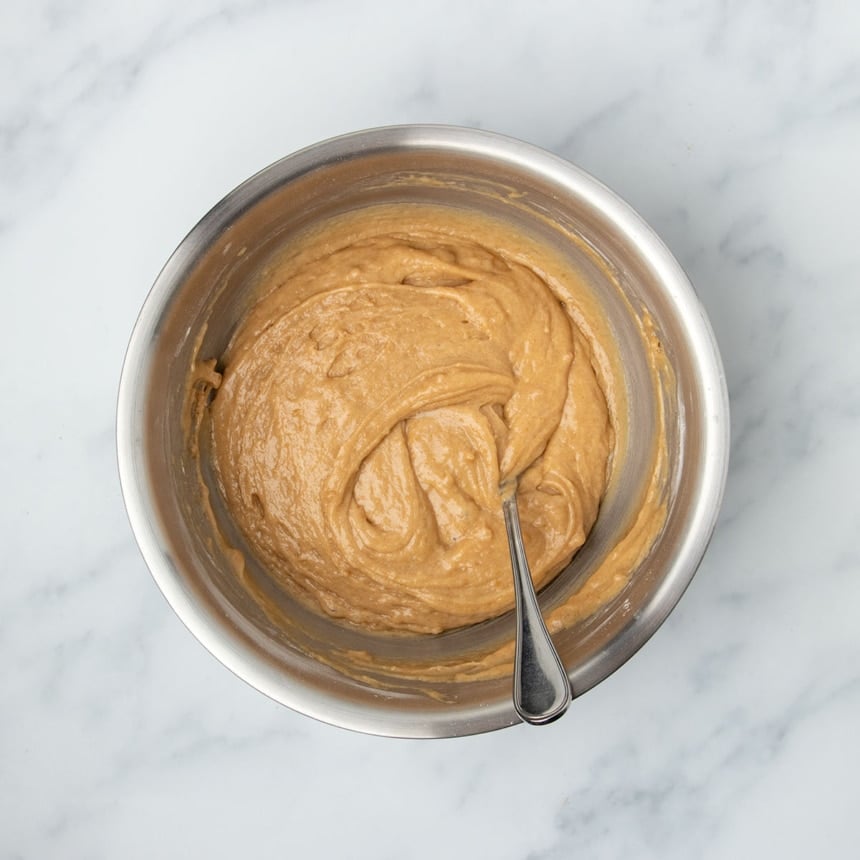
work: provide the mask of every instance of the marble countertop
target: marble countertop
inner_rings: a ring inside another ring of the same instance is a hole
[[[6,302],[0,353],[3,575],[0,579],[0,858],[370,857],[619,858],[858,857],[860,847],[860,510],[857,487],[860,457],[860,6],[846,2],[469,3],[321,2],[13,0],[0,9],[0,282]],[[122,357],[135,316],[163,261],[202,213],[249,174],[303,145],[347,130],[415,120],[480,126],[526,139],[574,161],[614,188],[651,222],[687,269],[711,317],[723,352],[732,403],[732,461],[721,521],[699,574],[667,623],[627,665],[575,703],[564,720],[543,729],[520,726],[484,736],[433,742],[375,739],[322,725],[278,706],[233,677],[191,637],[158,592],[134,544],[119,493],[114,450],[115,395]]]

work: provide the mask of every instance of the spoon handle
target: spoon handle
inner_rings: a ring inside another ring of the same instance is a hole
[[[541,615],[529,569],[522,538],[515,493],[511,493],[502,503],[514,577],[517,624],[513,698],[516,711],[525,722],[538,725],[553,721],[565,713],[571,701],[571,689],[568,677]]]

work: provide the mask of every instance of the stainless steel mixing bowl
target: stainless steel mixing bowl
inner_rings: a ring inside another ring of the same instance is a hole
[[[297,620],[295,627],[278,625],[248,596],[202,511],[201,490],[183,428],[185,382],[194,358],[220,355],[251,299],[247,284],[285,237],[326,217],[369,204],[390,201],[429,201],[480,210],[507,219],[554,245],[579,268],[603,303],[621,347],[633,426],[591,536],[569,567],[540,594],[545,610],[568,598],[621,535],[635,508],[645,481],[658,404],[665,404],[669,445],[668,516],[661,534],[618,597],[593,616],[554,636],[577,696],[582,694],[624,663],[659,627],[690,582],[712,533],[722,495],[728,460],[728,400],[718,349],[705,314],[679,264],[643,220],[607,188],[576,167],[531,145],[478,130],[435,126],[399,126],[360,132],[317,144],[271,165],[231,192],[198,223],[169,259],[145,302],[130,341],[119,390],[117,432],[120,479],[129,517],[142,553],[163,594],[190,630],[214,656],[254,687],[295,710],[336,725],[385,736],[438,737],[483,732],[516,723],[509,678],[468,682],[398,682],[395,675],[337,671],[326,658],[327,647],[340,654],[368,652],[395,667],[399,661],[448,662],[504,644],[514,636],[511,615],[439,636],[385,637],[353,630],[309,612],[273,590],[280,612]],[[655,386],[632,315],[648,309],[676,378]],[[586,246],[598,254],[629,301],[622,300]],[[267,577],[251,559],[248,576]]]

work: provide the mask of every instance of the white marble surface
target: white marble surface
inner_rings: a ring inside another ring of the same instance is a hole
[[[0,580],[0,858],[372,857],[617,858],[860,857],[860,508],[857,488],[860,459],[860,6],[847,0],[805,2],[411,3],[47,0],[7,0],[0,7],[0,274],[5,312],[0,354],[3,571]],[[733,458],[722,518],[700,573],[670,620],[635,658],[550,728],[517,727],[487,736],[440,742],[386,741],[330,728],[276,706],[232,676],[197,644],[163,601],[134,546],[119,494],[113,440],[115,390],[127,337],[150,283],[178,240],[217,199],[256,169],[303,145],[345,130],[405,121],[440,121],[481,126],[527,139],[572,159],[619,191],[660,231],[696,283],[723,348],[733,407]]]

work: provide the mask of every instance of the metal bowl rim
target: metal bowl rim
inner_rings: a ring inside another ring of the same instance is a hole
[[[266,662],[242,635],[196,601],[164,549],[145,484],[138,476],[144,457],[136,386],[147,377],[150,348],[160,318],[199,254],[248,207],[309,169],[374,151],[428,149],[476,156],[537,175],[580,199],[613,223],[648,263],[684,321],[696,358],[704,402],[701,489],[690,517],[690,526],[650,603],[633,617],[623,637],[570,677],[578,696],[605,678],[631,658],[670,614],[695,574],[714,529],[725,486],[729,452],[729,403],[723,367],[713,330],[686,274],[657,234],[625,201],[586,171],[534,145],[496,133],[457,126],[420,124],[391,126],[358,131],[321,141],[276,161],[236,187],[203,216],[172,253],[149,291],[131,334],[120,377],[116,422],[117,458],[122,494],[133,533],[149,570],[168,603],[199,642],[236,675],[271,698],[296,711],[334,725],[371,734],[400,737],[449,737],[495,730],[518,722],[511,702],[503,701],[473,708],[469,714],[438,712],[429,720],[382,707],[361,711],[357,706],[339,707],[337,698],[306,689],[297,681],[285,685],[282,674]]]

